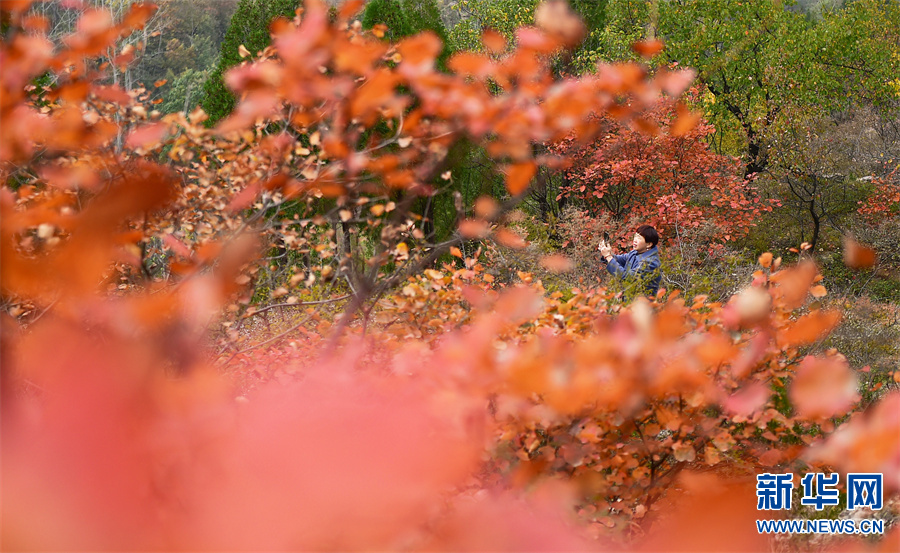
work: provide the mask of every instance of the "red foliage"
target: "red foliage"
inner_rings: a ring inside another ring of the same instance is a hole
[[[708,241],[722,243],[743,236],[763,211],[770,211],[773,204],[760,200],[749,181],[742,178],[742,167],[739,160],[714,153],[707,142],[714,129],[710,124],[690,114],[680,105],[661,103],[632,124],[624,124],[609,118],[603,118],[598,122],[606,129],[599,138],[587,145],[569,138],[554,149],[568,156],[572,163],[567,172],[567,180],[559,196],[581,199],[592,216],[609,216],[612,220],[610,231],[621,243],[630,242],[634,221],[655,225],[664,241],[672,241],[701,233]]]
[[[885,176],[871,179],[875,189],[874,194],[865,200],[859,202],[858,212],[870,223],[876,223],[886,218],[893,218],[900,210],[900,182],[897,177],[898,168]]]

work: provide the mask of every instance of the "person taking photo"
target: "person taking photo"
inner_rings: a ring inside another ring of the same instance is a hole
[[[625,254],[613,255],[611,245],[605,240],[601,240],[598,248],[606,264],[606,270],[615,277],[621,280],[637,282],[637,287],[650,297],[655,297],[660,285],[660,268],[661,264],[657,247],[659,240],[659,235],[655,228],[649,225],[642,225],[637,229],[633,239],[633,250]]]

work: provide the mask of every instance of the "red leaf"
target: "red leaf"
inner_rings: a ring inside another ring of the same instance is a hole
[[[152,124],[141,126],[131,131],[126,138],[126,146],[133,149],[144,148],[150,148],[158,145],[167,134],[168,126],[164,123],[152,123]]]
[[[778,464],[782,460],[783,456],[782,452],[777,449],[770,449],[758,457],[758,461],[760,465],[767,467],[772,467]]]
[[[250,206],[260,192],[260,184],[256,182],[245,188],[232,199],[228,206],[229,211],[236,212],[242,210]]]
[[[748,417],[753,413],[763,408],[766,404],[770,396],[770,391],[768,387],[760,383],[754,383],[740,389],[729,397],[724,404],[724,408],[731,413]]]
[[[789,392],[790,398],[798,412],[802,416],[813,419],[825,418],[846,413],[858,399],[856,377],[844,358],[832,358],[824,359],[808,356],[800,363]]]

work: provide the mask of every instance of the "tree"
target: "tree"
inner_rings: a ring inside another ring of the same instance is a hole
[[[656,108],[637,125],[625,125],[609,120],[601,121],[606,133],[585,147],[569,141],[560,146],[572,163],[567,172],[567,180],[560,190],[560,196],[576,200],[594,216],[608,218],[608,229],[616,240],[624,244],[630,241],[636,221],[656,225],[664,241],[674,242],[694,236],[718,245],[744,236],[763,212],[771,210],[771,203],[762,201],[750,183],[742,178],[738,160],[712,152],[706,140],[715,130],[705,121],[688,130],[679,130],[674,105],[664,105]]]
[[[780,0],[757,2],[732,2],[716,0],[689,0],[669,2],[636,3],[629,0],[611,0],[607,7],[607,26],[602,43],[595,55],[587,55],[585,60],[619,58],[628,54],[628,47],[635,39],[657,37],[666,43],[661,59],[698,69],[699,79],[714,96],[705,105],[713,122],[721,131],[736,125],[741,135],[746,159],[746,175],[760,173],[767,167],[770,141],[766,134],[775,119],[796,106],[803,108],[817,106],[824,114],[894,97],[889,85],[897,71],[896,42],[886,37],[897,37],[897,3],[872,1],[847,3],[843,8],[825,11],[819,19],[808,18],[799,12],[788,10]],[[656,14],[652,13],[648,6],[656,6]]]
[[[288,296],[291,305],[298,303],[299,291],[321,285],[328,296],[338,285],[350,299],[344,325],[361,309],[365,322],[381,295],[464,240],[489,236],[491,223],[520,199],[541,164],[559,164],[552,156],[540,155],[535,144],[573,133],[587,140],[601,130],[594,125],[577,123],[622,101],[616,116],[625,117],[645,105],[643,99],[630,96],[631,81],[607,78],[614,74],[639,75],[641,68],[608,66],[603,77],[565,78],[552,74],[546,55],[578,43],[581,27],[575,16],[556,5],[536,19],[546,30],[531,28],[523,36],[535,39],[495,60],[466,52],[449,60],[450,74],[437,71],[432,63],[442,47],[436,36],[427,32],[393,46],[374,40],[354,26],[348,33],[331,26],[326,9],[314,4],[297,28],[285,21],[276,28],[278,40],[255,60],[228,72],[228,84],[243,96],[234,111],[210,132],[195,128],[202,115],[173,114],[162,120],[142,108],[132,109],[121,93],[104,92],[111,105],[95,108],[101,123],[121,136],[127,160],[138,160],[150,153],[165,154],[185,185],[177,208],[147,217],[141,224],[141,261],[136,268],[120,267],[124,279],[137,284],[160,276],[147,270],[143,257],[163,255],[151,244],[166,244],[178,269],[163,275],[174,279],[197,259],[192,253],[249,226],[255,229],[273,249],[272,258],[291,262],[248,269],[243,283],[256,282],[270,299]],[[479,210],[471,221],[453,201],[460,230],[439,243],[415,211],[416,204],[453,180],[447,155],[454,145],[468,140],[479,145],[511,198],[499,212]],[[689,82],[680,72],[661,72],[647,82],[648,89],[676,93]],[[250,314],[254,292],[239,297],[232,310],[235,316]],[[534,88],[516,84],[499,93],[488,86],[488,82],[535,83]],[[111,112],[135,127],[122,128],[105,120]],[[541,111],[542,120],[523,119],[528,104]],[[569,101],[583,90],[593,91],[588,102]],[[102,144],[104,134],[98,133],[88,144]],[[21,176],[32,183],[35,174],[22,169]],[[303,42],[303,36],[321,37],[312,45]],[[305,53],[314,45],[315,57]],[[122,164],[115,156],[109,164]]]
[[[849,217],[873,187],[867,179],[859,180],[864,175],[870,175],[874,165],[866,159],[859,135],[860,122],[849,119],[840,123],[833,122],[831,118],[819,116],[814,109],[807,111],[791,110],[791,117],[786,117],[772,127],[773,145],[769,168],[761,181],[771,194],[781,200],[781,214],[793,219],[790,224],[776,223],[783,229],[791,229],[790,241],[783,245],[787,247],[808,241],[811,253],[824,244],[837,244],[849,228]],[[824,241],[825,231],[831,229],[831,240]]]
[[[157,89],[163,101],[158,108],[165,113],[180,111],[191,112],[203,95],[203,86],[216,65],[219,57],[219,51],[238,0],[221,1],[217,0],[188,1],[182,0],[166,0],[159,5],[158,17],[166,23],[160,31],[161,40],[154,43],[155,47],[152,51],[146,49],[145,73],[144,82],[149,85],[164,79],[165,83]]]
[[[709,0],[692,0],[672,4],[666,3],[660,14],[658,34],[666,40],[665,57],[670,61],[697,68],[700,79],[716,98],[710,107],[716,118],[733,117],[742,129],[746,143],[746,175],[760,173],[768,163],[765,131],[784,108],[786,97],[795,94],[794,88],[805,81],[804,71],[809,67],[809,60],[803,59],[814,46],[808,43],[807,21],[800,14],[785,10],[782,2],[776,0],[746,3],[724,2]]]
[[[442,51],[438,58],[438,66],[442,71],[446,71],[446,63],[452,51],[447,32],[436,0],[424,0],[420,2],[412,0],[374,0],[367,3],[360,19],[364,29],[370,29],[379,24],[384,25],[387,29],[382,38],[391,42],[398,42],[401,38],[427,31],[433,32],[442,42]]]
[[[228,90],[223,79],[225,72],[230,68],[238,64],[244,59],[239,50],[242,45],[250,55],[255,55],[270,44],[269,23],[278,16],[291,18],[300,4],[300,0],[241,0],[234,13],[221,45],[219,59],[215,69],[203,85],[203,98],[200,103],[209,116],[209,124],[213,124],[226,117],[233,109],[236,104],[236,100],[232,92]]]

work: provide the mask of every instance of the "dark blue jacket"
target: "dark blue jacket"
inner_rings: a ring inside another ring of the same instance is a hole
[[[661,264],[657,247],[653,247],[639,255],[635,249],[626,254],[614,255],[605,268],[609,273],[621,279],[640,279],[645,285],[644,291],[649,296],[653,297],[658,292],[661,277],[659,269]]]

